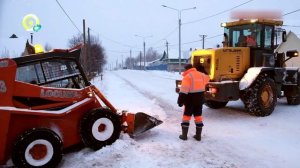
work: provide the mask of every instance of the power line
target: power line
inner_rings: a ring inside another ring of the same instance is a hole
[[[80,33],[81,33],[80,29],[79,29],[70,17],[67,13],[62,6],[58,1],[59,0],[56,0],[57,4],[58,4],[65,14],[69,19],[73,25],[79,32]]]
[[[102,37],[105,39],[117,44],[123,46],[123,47],[134,48],[138,48],[127,44],[122,43],[115,40],[111,39],[107,37],[92,29],[89,30],[91,30],[96,33],[97,33]]]
[[[283,25],[281,26],[290,27],[300,27],[299,25]]]
[[[298,10],[295,10],[291,12],[289,12],[281,16],[285,16],[296,12],[300,11],[300,9],[296,9]]]
[[[238,5],[231,8],[217,13],[203,18],[188,22],[182,24],[190,24],[198,22],[204,20],[211,18],[216,16],[230,11],[234,9],[244,5],[253,1],[255,0],[250,0],[248,1],[247,1],[243,3]]]
[[[166,39],[175,32],[178,28],[178,27],[177,25],[175,29],[174,29],[163,38],[152,44],[151,43],[152,46],[160,42],[161,41],[162,41]]]
[[[123,54],[130,53],[130,51],[125,51],[111,50],[104,50],[106,51],[115,53],[119,53]],[[131,50],[132,52],[136,52],[137,53],[141,51],[139,51]]]
[[[193,41],[183,43],[183,45],[188,44],[199,42],[203,40],[204,39],[201,39]],[[213,36],[204,38],[207,39],[205,40],[215,38],[223,35],[224,34],[220,34]],[[174,45],[176,45],[175,43]]]

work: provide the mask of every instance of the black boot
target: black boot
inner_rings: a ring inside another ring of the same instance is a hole
[[[183,140],[187,140],[187,135],[189,127],[190,126],[182,126],[182,135],[179,136],[179,138]]]
[[[201,141],[201,139],[202,127],[196,127],[196,135],[192,136],[198,141]]]

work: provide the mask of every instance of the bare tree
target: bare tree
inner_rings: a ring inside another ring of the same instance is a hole
[[[9,58],[10,56],[10,54],[9,49],[8,51],[5,47],[4,49],[1,53],[0,58]]]
[[[161,56],[162,55],[158,54],[158,52],[151,47],[151,48],[148,49],[146,53],[146,59],[149,63],[149,61],[153,61],[160,58]]]
[[[97,73],[101,73],[103,70],[103,68],[106,63],[105,51],[101,44],[100,43],[98,38],[94,36],[91,36],[90,39],[90,45],[86,44],[87,45],[83,46],[83,51],[81,52],[81,56],[80,58],[82,65],[84,69],[87,73],[89,77],[90,78],[95,77],[93,76]],[[71,48],[81,43],[83,43],[83,36],[80,34],[76,34],[78,35],[74,35],[68,42],[68,46]]]
[[[83,36],[80,34],[76,34],[78,35],[73,35],[71,39],[68,40],[68,47],[71,48],[72,48],[81,43],[83,43]]]
[[[52,48],[50,44],[48,43],[46,43],[44,49],[44,50],[48,52],[48,51],[52,50]]]
[[[127,58],[126,58],[125,62],[125,66],[130,69],[132,69],[136,64],[136,59],[131,57],[132,58],[129,57]]]

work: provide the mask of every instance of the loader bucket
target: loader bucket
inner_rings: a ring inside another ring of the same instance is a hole
[[[139,112],[135,114],[129,113],[126,114],[126,121],[128,125],[127,132],[131,137],[135,137],[146,131],[151,129],[154,127],[163,123],[162,121],[154,117],[148,115],[142,112]]]

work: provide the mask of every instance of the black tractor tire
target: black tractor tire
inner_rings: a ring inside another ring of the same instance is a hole
[[[80,126],[80,135],[82,140],[85,145],[86,146],[94,150],[98,150],[107,145],[111,145],[113,143],[119,138],[121,131],[121,123],[120,116],[114,113],[109,109],[105,108],[96,108],[98,109],[94,109],[89,112],[85,114],[81,121]]]
[[[287,97],[287,101],[288,105],[299,105],[300,103],[300,74],[298,71],[298,76],[297,81],[298,79],[297,84],[297,96],[291,97]]]
[[[217,109],[225,107],[227,105],[228,101],[224,102],[215,101],[211,100],[206,100],[205,103],[205,105],[209,107],[210,108]]]
[[[18,137],[13,147],[12,154],[12,160],[15,166],[21,168],[37,168],[35,167],[44,168],[52,168],[57,166],[60,162],[62,158],[63,145],[62,141],[58,135],[50,129],[44,128],[35,128],[30,130],[29,130],[24,133]]]
[[[296,97],[287,97],[287,101],[288,105],[299,105],[300,103],[300,95]]]
[[[242,100],[244,102],[245,106],[250,114],[256,116],[265,117],[263,116],[268,116],[273,112],[275,107],[277,103],[277,93],[276,86],[274,80],[270,78],[267,74],[262,74],[257,77],[257,78],[248,89],[244,93]]]

